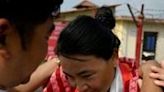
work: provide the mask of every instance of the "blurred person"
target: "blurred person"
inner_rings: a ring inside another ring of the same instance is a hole
[[[62,0],[0,0],[0,89],[6,89],[10,88],[19,84],[23,84],[29,81],[30,75],[43,60],[47,52],[47,41],[50,34],[54,26],[53,23],[53,16],[56,16],[59,12],[60,5],[62,2]]]

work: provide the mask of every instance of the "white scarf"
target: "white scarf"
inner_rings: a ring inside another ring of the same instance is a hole
[[[118,66],[116,69],[116,73],[115,78],[111,86],[110,91],[111,92],[123,92],[123,83],[120,69]]]

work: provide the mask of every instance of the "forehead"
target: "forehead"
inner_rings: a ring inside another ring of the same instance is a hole
[[[103,70],[103,68],[107,65],[107,61],[106,61],[103,59],[92,56],[83,56],[77,55],[79,56],[73,56],[67,57],[59,56],[59,58],[61,62],[61,66],[63,67],[63,71],[69,73],[74,73],[72,74],[77,73],[80,71],[93,71],[91,70],[95,71],[99,70]]]
[[[106,61],[100,58],[98,58],[94,56],[89,56],[77,55],[73,55],[71,56],[59,56],[59,58],[62,64],[70,64],[71,63],[72,64],[83,65],[87,64],[85,65],[89,64],[93,64],[100,63],[103,61],[104,62]]]

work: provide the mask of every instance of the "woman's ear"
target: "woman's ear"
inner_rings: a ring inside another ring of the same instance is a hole
[[[114,67],[118,67],[117,66],[119,62],[118,59],[119,61],[118,50],[119,49],[114,49],[112,57],[112,59]]]

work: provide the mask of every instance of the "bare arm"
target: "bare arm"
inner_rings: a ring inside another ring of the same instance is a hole
[[[57,61],[56,63],[55,59],[53,59],[49,61],[44,63],[38,67],[35,71],[31,76],[31,77],[30,81],[26,84],[20,85],[14,88],[7,90],[10,92],[33,92],[44,84],[51,75],[55,70],[58,66]]]
[[[141,92],[163,92],[161,87],[154,84],[154,80],[156,79],[150,77],[149,75],[151,72],[151,66],[153,66],[160,67],[160,66],[157,62],[153,61],[148,61],[148,62],[142,65],[140,69],[140,73],[142,77],[142,81]]]

